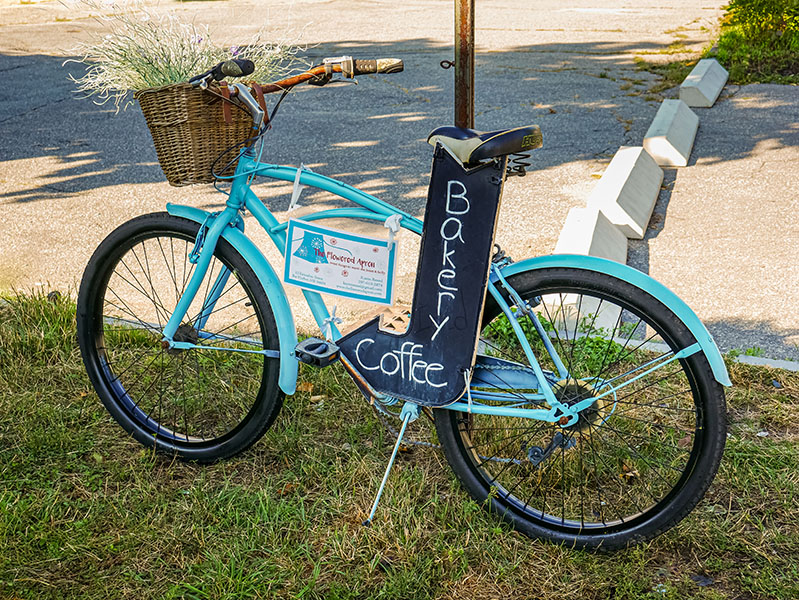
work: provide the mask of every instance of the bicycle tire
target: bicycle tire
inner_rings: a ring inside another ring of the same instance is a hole
[[[113,231],[99,246],[87,265],[80,287],[77,305],[78,340],[87,373],[100,399],[114,419],[139,442],[159,452],[198,462],[212,462],[238,454],[256,442],[270,427],[282,406],[283,394],[278,386],[279,360],[260,354],[231,351],[278,349],[276,323],[263,287],[243,257],[225,240],[220,238],[203,284],[174,338],[202,347],[180,350],[162,348],[162,330],[187,284],[194,267],[189,259],[199,228],[197,223],[161,212],[134,218]],[[220,293],[211,310],[205,301],[217,287]],[[218,276],[229,271],[226,283]],[[209,313],[203,327],[200,316]]]
[[[555,268],[521,272],[507,281],[524,302],[538,303],[532,312],[518,319],[558,398],[570,404],[591,396],[598,398],[571,427],[520,418],[501,417],[436,410],[436,430],[447,459],[463,486],[473,498],[527,536],[579,548],[613,550],[652,538],[674,526],[692,510],[706,492],[717,471],[726,439],[726,412],[723,388],[714,378],[703,352],[673,361],[601,398],[612,383],[621,384],[646,371],[641,365],[661,354],[663,360],[696,342],[692,334],[674,313],[646,292],[610,275],[572,268]],[[478,354],[502,358],[504,369],[514,364],[531,371],[506,318],[493,298],[487,299]],[[531,319],[535,316],[543,326],[570,376],[563,378],[546,351]],[[474,398],[487,389],[485,383],[472,386]],[[519,390],[507,389],[503,393],[521,395]],[[504,292],[510,306],[516,305]],[[502,378],[499,366],[494,374]]]

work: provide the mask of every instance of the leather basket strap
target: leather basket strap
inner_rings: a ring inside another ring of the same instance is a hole
[[[224,81],[219,82],[221,95],[223,96],[224,100],[222,106],[223,116],[226,124],[228,125],[232,124],[232,116],[230,106],[230,92],[226,82]]]
[[[252,90],[255,92],[256,98],[259,105],[264,112],[264,125],[268,124],[270,120],[268,111],[266,107],[265,99],[263,89],[259,84],[253,82],[251,85]]]

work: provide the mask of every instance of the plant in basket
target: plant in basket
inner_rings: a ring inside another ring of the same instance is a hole
[[[285,76],[299,60],[297,54],[301,47],[287,41],[265,42],[263,32],[258,32],[245,45],[227,46],[215,43],[207,26],[184,22],[169,12],[158,13],[139,2],[118,3],[78,0],[80,4],[102,13],[99,18],[106,32],[79,48],[82,58],[70,61],[86,64],[86,72],[78,78],[71,77],[80,91],[102,105],[112,100],[118,110],[132,103],[131,94],[139,103],[153,138],[160,165],[171,185],[182,185],[213,182],[211,167],[220,154],[247,139],[252,122],[249,113],[239,105],[231,110],[223,110],[224,98],[217,87],[205,91],[189,86],[188,80],[218,63],[233,58],[246,58],[254,63],[253,81],[271,81]],[[235,168],[235,163],[228,166],[228,172]]]

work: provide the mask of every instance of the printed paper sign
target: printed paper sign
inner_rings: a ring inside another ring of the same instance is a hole
[[[299,220],[290,220],[287,230],[287,245],[285,259],[284,282],[310,290],[361,300],[390,305],[393,301],[394,278],[397,244],[389,249],[387,240],[372,238],[318,226]]]

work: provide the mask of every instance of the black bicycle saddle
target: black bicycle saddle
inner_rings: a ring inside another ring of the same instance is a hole
[[[438,127],[429,134],[427,142],[433,145],[440,143],[448,149],[465,165],[476,163],[482,160],[504,155],[525,152],[541,147],[542,143],[542,135],[539,126],[533,125],[510,129],[487,132],[481,132],[466,128],[451,126]]]

